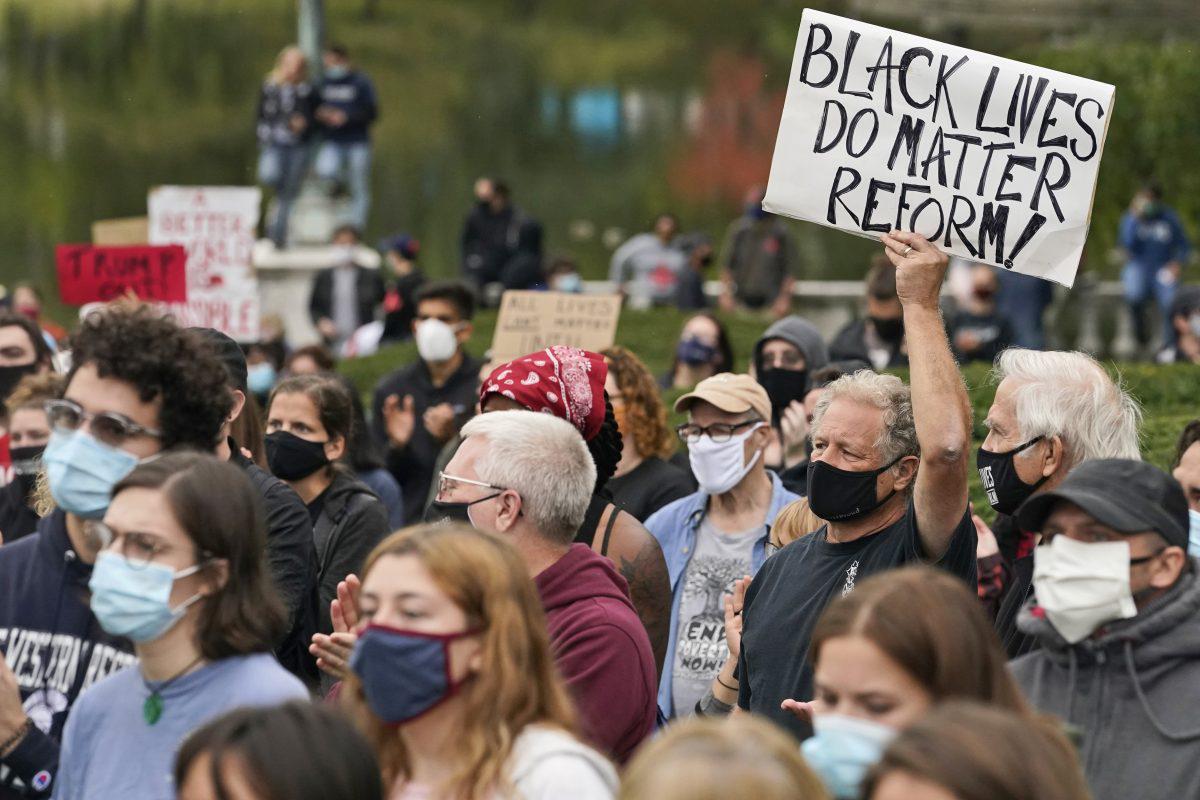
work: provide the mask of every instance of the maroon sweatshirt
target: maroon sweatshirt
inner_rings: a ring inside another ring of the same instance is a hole
[[[639,744],[653,732],[656,723],[657,683],[655,663],[649,639],[629,598],[627,584],[609,560],[583,544],[573,544],[567,554],[537,576],[535,582],[547,616],[549,636],[558,667],[576,702],[586,736],[594,745],[624,764]]]

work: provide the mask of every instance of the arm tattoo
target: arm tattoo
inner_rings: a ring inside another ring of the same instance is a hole
[[[631,598],[650,640],[657,667],[660,674],[663,668],[669,631],[671,600],[669,579],[664,558],[657,541],[647,536],[648,541],[644,543],[633,558],[629,559],[623,553],[617,556],[619,570],[628,583]]]

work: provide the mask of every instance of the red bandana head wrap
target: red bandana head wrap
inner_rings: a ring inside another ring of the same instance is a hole
[[[498,394],[513,400],[529,410],[550,413],[569,422],[580,431],[586,441],[597,435],[605,417],[604,388],[607,372],[606,362],[599,354],[559,344],[498,366],[480,386],[480,407],[491,394]]]

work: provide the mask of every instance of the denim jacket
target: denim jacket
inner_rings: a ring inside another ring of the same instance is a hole
[[[674,657],[677,641],[679,609],[683,576],[694,552],[698,529],[706,511],[709,497],[702,489],[659,509],[645,521],[645,525],[661,546],[667,565],[672,592],[672,605],[667,653],[660,681],[658,700],[661,712],[667,719],[674,716],[672,688]],[[756,573],[768,555],[767,546],[771,526],[782,507],[801,498],[784,488],[778,476],[772,471],[767,471],[772,483],[772,494],[764,531],[754,545],[751,562],[751,574]]]

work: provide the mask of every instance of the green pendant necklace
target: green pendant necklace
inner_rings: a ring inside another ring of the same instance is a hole
[[[147,724],[153,726],[158,722],[162,715],[164,707],[164,701],[161,693],[171,684],[188,673],[204,659],[202,654],[173,677],[152,686],[143,676],[143,682],[149,694],[143,704],[143,716]]]

